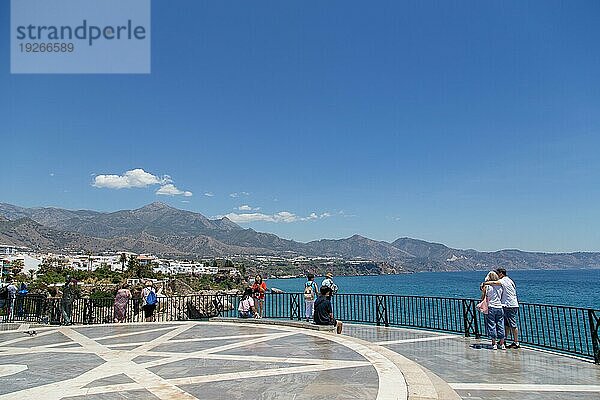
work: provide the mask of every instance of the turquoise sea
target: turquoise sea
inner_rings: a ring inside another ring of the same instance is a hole
[[[341,293],[366,293],[475,298],[479,296],[479,285],[485,277],[486,272],[468,271],[470,272],[427,272],[397,275],[363,276],[342,276],[334,277],[334,281],[338,286]],[[600,269],[592,270],[533,270],[509,271],[509,275],[516,283],[519,301],[530,303],[538,303],[584,307],[600,309]],[[267,284],[269,288],[275,287],[286,292],[302,292],[305,278],[293,278],[291,279],[268,279]],[[319,277],[316,280],[320,287],[323,277]]]

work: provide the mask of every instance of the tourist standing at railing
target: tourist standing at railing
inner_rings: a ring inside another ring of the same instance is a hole
[[[512,335],[513,343],[512,343],[506,347],[516,349],[520,348],[518,337],[517,319],[519,308],[518,298],[517,297],[516,286],[513,280],[507,276],[507,271],[503,268],[496,269],[499,279],[492,281],[482,283],[485,285],[489,285],[502,286],[503,289],[502,300],[505,324],[507,328],[507,334],[509,331]]]
[[[503,288],[499,285],[481,285],[485,293],[485,299],[487,300],[488,312],[486,315],[486,330],[488,335],[492,341],[492,350],[498,350],[497,339],[502,350],[506,349],[504,342],[505,335],[504,322],[504,315],[502,301]],[[487,275],[485,281],[488,282],[496,281],[499,279],[497,273],[491,270]]]
[[[72,307],[77,293],[76,284],[76,280],[68,277],[63,287],[62,295],[60,304],[61,308],[61,313],[63,320],[62,325],[72,325]]]
[[[256,275],[254,283],[251,288],[253,293],[253,296],[255,300],[255,306],[257,310],[258,315],[262,318],[264,315],[264,308],[265,294],[267,290],[267,286],[260,275]]]
[[[29,292],[27,286],[25,282],[21,283],[19,291],[16,293],[15,308],[17,311],[17,315],[18,317],[22,317],[26,313],[25,306],[25,297]]]
[[[313,318],[314,308],[315,299],[319,292],[318,286],[314,280],[315,276],[311,273],[307,273],[307,281],[304,286],[305,310],[305,317],[307,322]]]
[[[326,286],[322,286],[320,290],[320,295],[315,302],[314,307],[314,320],[315,324],[320,325],[331,325],[335,326],[338,334],[342,333],[342,322],[335,319],[333,313],[331,302],[331,297],[333,293],[330,287]]]
[[[17,288],[13,282],[11,277],[8,277],[6,281],[7,281],[8,285],[6,287],[6,294],[7,298],[6,299],[6,316],[5,318],[7,321],[12,319],[14,311],[15,300],[16,298]]]
[[[126,283],[117,291],[114,303],[114,322],[122,323],[126,320],[127,316],[128,307],[129,301],[132,296],[130,289],[129,291],[130,286]]]
[[[5,308],[7,301],[8,297],[8,293],[7,286],[6,284],[0,282],[0,310],[2,310]]]
[[[330,288],[333,294],[337,293],[338,289],[338,286],[334,283],[333,279],[333,275],[330,271],[326,274],[326,278],[322,281],[322,283],[321,287],[325,286]]]
[[[157,296],[151,280],[147,280],[141,294],[142,294],[143,305],[142,308],[144,312],[144,317],[146,322],[150,322],[154,321],[154,312],[156,308],[157,304]]]

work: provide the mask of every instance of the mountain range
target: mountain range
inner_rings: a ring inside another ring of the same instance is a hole
[[[243,228],[227,218],[210,219],[198,213],[178,209],[156,201],[139,209],[104,212],[85,210],[69,210],[51,207],[26,208],[0,202],[0,244],[26,246],[36,251],[75,252],[108,252],[129,251],[139,253],[149,253],[167,257],[186,257],[190,258],[241,255],[264,255],[341,257],[348,260],[358,258],[388,263],[403,271],[428,271],[483,270],[501,266],[510,269],[563,269],[600,268],[600,252],[552,253],[528,252],[517,250],[503,250],[492,252],[456,249],[440,244],[404,237],[391,242],[377,241],[358,235],[343,239],[324,239],[305,243],[284,239],[272,234]]]

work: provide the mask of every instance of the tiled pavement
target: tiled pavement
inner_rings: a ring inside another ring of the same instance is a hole
[[[0,399],[228,399],[412,399],[458,399],[457,393],[465,399],[600,399],[600,367],[587,362],[533,350],[492,351],[478,345],[484,341],[422,331],[367,326],[347,325],[343,335],[284,326],[239,324],[223,322],[187,322],[43,328],[33,338],[21,331],[0,331]]]
[[[417,330],[350,325],[345,330],[346,334],[376,343],[405,356],[426,368],[447,382],[462,398],[476,400],[480,399],[509,400],[519,399],[528,400],[572,399],[577,400],[600,400],[600,366],[587,361],[533,349],[523,348],[516,350],[491,350],[488,339],[471,339],[456,335],[450,335]]]

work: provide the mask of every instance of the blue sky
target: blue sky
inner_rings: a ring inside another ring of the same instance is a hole
[[[490,250],[505,248],[552,251],[600,250],[600,47],[599,1],[570,1],[352,2],[212,1],[181,0],[176,3],[153,1],[151,75],[10,75],[8,1],[0,2],[0,128],[2,156],[0,201],[19,205],[112,210],[138,207],[156,200],[211,216],[229,215],[245,226],[302,241],[346,237],[356,233],[383,241],[409,236],[463,248]]]

